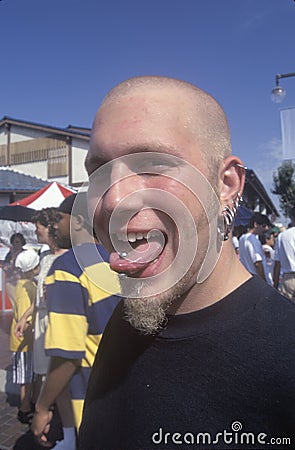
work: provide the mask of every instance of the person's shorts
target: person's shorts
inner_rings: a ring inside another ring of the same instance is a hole
[[[12,359],[12,363],[13,383],[18,384],[25,384],[33,382],[33,351],[28,351],[26,352],[13,352]]]

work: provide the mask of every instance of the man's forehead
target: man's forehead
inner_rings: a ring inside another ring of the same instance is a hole
[[[126,114],[128,120],[132,120],[132,117],[137,115],[143,112],[148,113],[149,111],[156,115],[165,111],[171,117],[175,111],[178,115],[182,114],[186,114],[190,107],[192,100],[192,96],[182,89],[173,89],[170,87],[159,89],[159,87],[149,87],[147,88],[143,88],[131,90],[123,94],[111,96],[104,100],[97,112],[94,122],[94,127],[104,124],[105,117],[107,116],[112,121],[116,121],[117,113],[121,117]],[[129,112],[133,110],[133,115]]]
[[[176,140],[176,135],[186,139],[191,138],[192,130],[195,119],[189,106],[187,100],[177,100],[177,97],[172,97],[170,94],[166,96],[154,96],[154,98],[147,98],[143,96],[127,96],[121,97],[118,101],[114,99],[109,101],[101,106],[96,115],[93,124],[91,136],[90,146],[96,145],[100,145],[101,141],[105,144],[111,143],[112,139],[119,143],[123,141],[126,137],[130,142],[130,147],[137,140],[141,141],[139,146],[143,148],[147,140],[148,152],[152,141],[157,145],[157,139],[160,141]]]

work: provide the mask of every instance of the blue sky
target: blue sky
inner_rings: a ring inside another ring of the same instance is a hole
[[[280,165],[282,156],[280,120],[280,108],[295,105],[295,77],[280,82],[287,89],[287,97],[281,105],[273,104],[270,99],[270,92],[275,83],[275,74],[295,72],[295,0],[42,0],[0,0],[1,84],[0,117],[6,115],[14,118],[63,127],[70,124],[85,127],[90,127],[98,105],[108,90],[122,80],[137,75],[155,74],[166,75],[186,80],[195,84],[212,94],[223,106],[228,116],[232,135],[233,150],[247,166],[255,171],[268,190],[272,183],[272,172]]]

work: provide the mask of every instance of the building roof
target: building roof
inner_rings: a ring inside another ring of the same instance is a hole
[[[39,130],[55,134],[72,137],[77,137],[82,139],[89,140],[90,136],[90,128],[75,127],[70,125],[64,128],[50,126],[34,122],[26,121],[12,118],[7,116],[3,116],[0,120],[0,127],[4,125],[14,125],[32,129]]]
[[[249,169],[246,170],[245,190],[249,189],[249,188],[255,193],[257,198],[259,198],[261,202],[262,201],[266,208],[267,214],[274,214],[279,217],[280,215],[271,199],[268,194],[263,185],[253,170]]]
[[[12,191],[17,192],[21,192],[25,193],[28,192],[37,191],[49,184],[49,182],[36,177],[3,167],[0,167],[0,192],[10,192]]]

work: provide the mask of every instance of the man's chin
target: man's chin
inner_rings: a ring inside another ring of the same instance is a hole
[[[66,239],[60,239],[62,238],[58,239],[57,238],[56,242],[59,248],[62,249],[69,249],[73,246],[72,245],[71,241]]]
[[[133,298],[126,298],[124,301],[124,306],[125,318],[131,325],[134,328],[144,335],[153,335],[159,332],[164,327],[167,320],[166,317],[166,312],[171,303],[172,299],[166,298],[161,298],[161,294],[153,297]]]
[[[185,299],[187,294],[196,283],[196,271],[190,270],[184,277],[168,290],[160,292],[154,295],[149,295],[148,281],[146,284],[139,282],[137,287],[135,296],[129,295],[124,299],[125,318],[132,326],[143,334],[156,334],[166,325],[167,319],[167,314],[169,310],[173,310],[173,304],[177,308]]]

